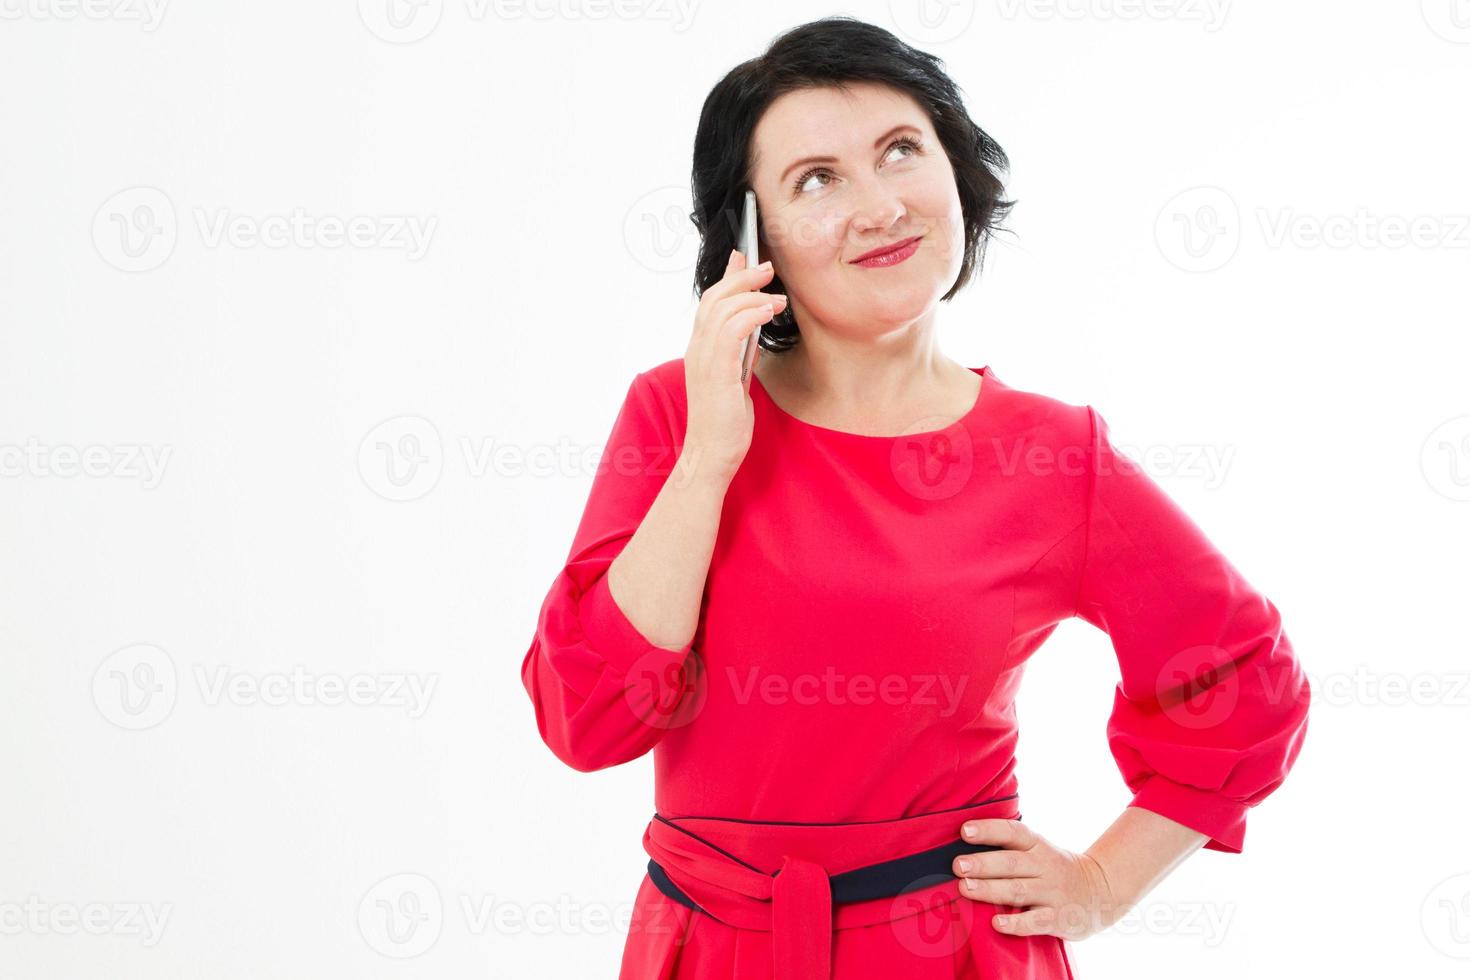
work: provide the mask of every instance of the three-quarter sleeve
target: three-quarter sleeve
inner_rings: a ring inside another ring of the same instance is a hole
[[[1247,811],[1281,785],[1300,752],[1306,732],[1310,689],[1274,604],[1252,587],[1191,519],[1137,464],[1114,448],[1103,416],[1087,405],[1090,424],[1084,544],[1074,614],[1108,633],[1122,671],[1107,728],[1108,746],[1133,797],[1130,805],[1156,812],[1209,836],[1205,848],[1239,854],[1243,845]]]
[[[692,640],[676,650],[653,645],[626,616],[609,589],[607,570],[637,529],[675,464],[677,453],[668,418],[645,372],[634,377],[603,451],[568,558],[556,576],[540,608],[535,633],[521,666],[522,682],[531,699],[540,736],[557,757],[578,771],[593,771],[630,761],[646,753],[668,729],[671,710],[684,691],[683,662],[692,647]]]

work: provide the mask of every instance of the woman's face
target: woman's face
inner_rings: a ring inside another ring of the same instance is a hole
[[[878,84],[860,82],[846,92],[826,87],[790,92],[775,100],[758,122],[753,135],[753,176],[765,252],[787,289],[799,323],[856,338],[875,337],[909,325],[929,312],[955,281],[963,260],[964,220],[951,165],[922,106],[906,93]],[[918,249],[906,260],[888,265],[859,265],[854,261],[865,253],[919,235]]]

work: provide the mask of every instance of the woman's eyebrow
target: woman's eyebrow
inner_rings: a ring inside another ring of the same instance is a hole
[[[829,156],[820,156],[803,158],[792,163],[783,171],[780,179],[783,183],[791,171],[802,165],[814,163],[834,163],[839,162],[838,158]],[[900,124],[879,137],[874,144],[874,150],[879,148],[895,134],[905,130],[911,130],[918,132],[918,127],[911,124]]]

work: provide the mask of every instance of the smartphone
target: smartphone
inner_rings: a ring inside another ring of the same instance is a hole
[[[752,268],[761,262],[758,256],[758,219],[756,197],[753,190],[747,189],[744,195],[744,202],[739,249],[744,255],[747,269]],[[758,329],[742,341],[741,360],[742,365],[741,382],[745,383],[752,369],[758,343],[758,339],[761,331]]]

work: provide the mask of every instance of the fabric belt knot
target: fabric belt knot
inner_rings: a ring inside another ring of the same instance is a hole
[[[776,968],[776,976],[782,980],[804,978],[827,980],[830,974],[833,921],[831,883],[826,871],[820,864],[788,855],[773,880],[772,893],[773,956]]]
[[[1020,819],[1015,793],[966,805],[889,820],[830,823],[803,823],[716,817],[668,817],[656,813],[646,829],[642,845],[650,857],[647,874],[659,891],[683,905],[736,928],[770,933],[775,980],[831,980],[835,931],[906,918],[960,899],[952,864],[956,855],[997,849],[997,845],[971,844],[960,837],[961,823],[978,818]],[[921,900],[896,902],[897,895]]]

